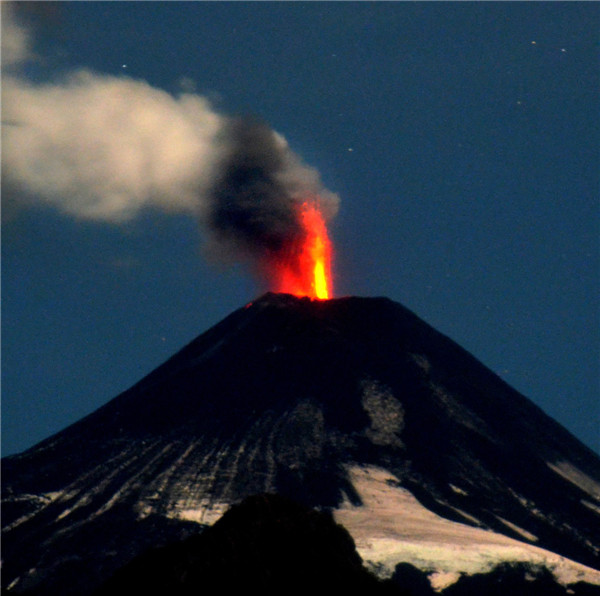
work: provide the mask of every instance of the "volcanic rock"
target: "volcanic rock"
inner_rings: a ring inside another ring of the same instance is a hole
[[[148,376],[92,414],[26,452],[3,459],[3,585],[13,593],[83,595],[93,591],[123,565],[147,549],[186,538],[213,524],[230,506],[258,493],[277,493],[305,506],[328,510],[351,533],[361,558],[382,577],[391,577],[397,564],[405,561],[427,571],[438,589],[458,579],[461,573],[476,574],[506,560],[545,565],[562,583],[600,583],[600,492],[600,458],[454,342],[439,333],[402,306],[387,299],[351,297],[322,301],[270,293],[237,311],[200,336]]]

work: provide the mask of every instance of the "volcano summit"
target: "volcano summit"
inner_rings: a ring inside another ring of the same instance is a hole
[[[384,298],[344,298],[322,301],[268,293],[205,332],[144,379],[84,419],[29,450],[4,459],[4,585],[9,592],[45,595],[89,594],[121,566],[146,549],[186,538],[218,520],[230,506],[258,493],[275,493],[306,506],[328,510],[350,533],[363,560],[381,576],[391,576],[399,563],[408,562],[428,572],[433,585],[441,589],[464,573],[482,572],[503,561],[544,564],[564,585],[581,581],[600,585],[600,465],[600,458],[459,346],[400,305]]]

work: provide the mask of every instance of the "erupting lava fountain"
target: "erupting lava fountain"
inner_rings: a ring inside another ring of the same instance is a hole
[[[316,201],[305,201],[299,206],[298,217],[301,225],[302,233],[298,239],[291,243],[290,249],[285,259],[277,258],[270,260],[267,265],[267,277],[270,281],[270,286],[275,292],[291,294],[300,297],[307,296],[314,299],[330,299],[333,295],[331,274],[332,246],[328,234],[324,217]]]

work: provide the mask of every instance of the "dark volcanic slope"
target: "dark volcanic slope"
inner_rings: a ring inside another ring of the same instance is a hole
[[[380,582],[364,568],[351,536],[326,513],[311,510],[277,495],[256,495],[234,506],[220,519],[202,534],[160,549],[148,551],[117,572],[94,596],[113,596],[117,594],[142,594],[146,596],[188,596],[192,594],[242,594],[254,591],[262,595],[275,594],[305,594],[315,590],[318,594],[356,593],[383,596],[404,596],[405,592],[394,588],[391,582]]]
[[[500,517],[538,537],[537,545],[591,566],[599,567],[600,527],[599,458],[548,416],[459,347],[398,304],[383,298],[344,298],[320,302],[269,293],[208,330],[147,377],[91,415],[26,452],[4,460],[4,582],[16,591],[34,587],[41,594],[83,594],[144,548],[187,536],[197,522],[212,523],[228,504],[260,492],[277,492],[309,505],[334,506],[345,496],[359,502],[343,466],[351,462],[388,468],[425,505],[439,514],[465,523],[455,510],[460,509],[491,529],[522,540]]]

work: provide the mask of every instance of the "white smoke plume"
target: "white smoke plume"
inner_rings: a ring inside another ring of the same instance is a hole
[[[205,98],[189,92],[174,96],[143,81],[95,73],[82,69],[46,83],[31,82],[23,75],[21,65],[34,57],[30,32],[16,21],[12,6],[2,4],[2,169],[3,187],[21,204],[43,203],[76,218],[117,222],[127,221],[147,208],[186,213],[200,218],[213,253],[216,246],[245,258],[258,256],[262,250],[278,250],[277,244],[296,233],[296,204],[310,196],[319,201],[327,219],[335,215],[339,198],[322,187],[318,174],[291,151],[283,138],[265,125],[253,121],[232,119],[216,112]]]
[[[3,69],[16,66],[32,58],[33,54],[31,46],[31,41],[29,31],[15,19],[12,4],[8,2],[2,2],[0,6],[0,12],[2,23],[1,56]]]
[[[75,217],[119,221],[136,215],[142,207],[153,206],[169,211],[196,211],[199,196],[204,193],[212,178],[218,153],[216,137],[224,120],[213,111],[203,98],[189,95],[176,98],[143,82],[130,79],[97,75],[81,70],[60,83],[32,85],[17,78],[10,78],[3,84],[3,173],[12,185],[25,190],[30,200],[44,201]]]

